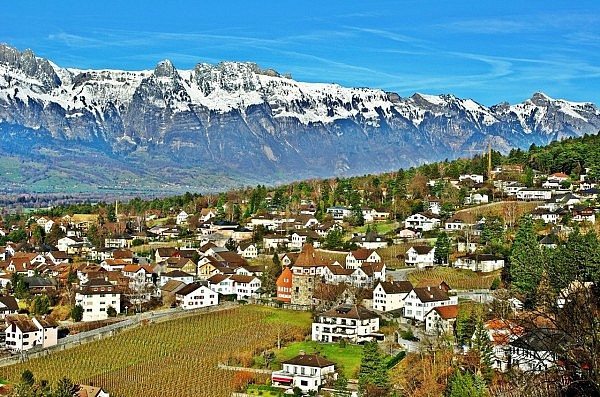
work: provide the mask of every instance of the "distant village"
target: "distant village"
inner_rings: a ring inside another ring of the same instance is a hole
[[[85,330],[94,330],[142,313],[170,313],[211,308],[228,303],[256,304],[314,312],[310,339],[320,343],[392,343],[392,351],[419,352],[427,344],[452,336],[454,348],[467,360],[477,338],[485,338],[490,348],[489,366],[499,373],[517,369],[538,374],[563,365],[564,357],[547,342],[568,336],[551,327],[526,327],[519,319],[533,315],[526,296],[507,293],[506,268],[511,253],[502,248],[508,232],[512,237],[524,216],[536,225],[536,244],[543,250],[555,250],[576,230],[595,230],[598,211],[598,183],[583,170],[576,178],[560,172],[548,174],[534,172],[532,187],[524,185],[522,165],[491,166],[485,174],[462,174],[456,179],[446,177],[412,180],[402,197],[384,187],[377,187],[379,206],[366,199],[363,191],[352,204],[323,205],[323,201],[300,196],[294,208],[281,206],[275,190],[262,195],[259,206],[248,197],[220,200],[212,206],[183,205],[166,209],[147,209],[132,216],[126,202],[111,206],[111,213],[73,213],[57,216],[35,213],[5,216],[0,235],[5,243],[0,249],[0,346],[7,357],[50,348]],[[281,369],[272,373],[271,385],[317,393],[336,371],[336,360],[304,353],[284,363]],[[475,305],[494,306],[493,316],[485,314],[478,329],[472,318],[469,326],[461,322],[461,309]],[[588,279],[569,283],[554,300],[558,308],[569,304],[577,291],[592,287]],[[465,274],[484,283],[470,287],[455,281]],[[382,324],[394,324],[394,333],[381,332]],[[405,200],[412,202],[400,217],[399,206],[407,207]]]

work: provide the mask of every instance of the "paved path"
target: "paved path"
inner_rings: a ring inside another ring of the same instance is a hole
[[[386,271],[386,275],[388,276],[392,276],[393,280],[400,281],[406,281],[407,279],[408,274],[416,270],[416,268],[414,268],[408,267],[410,268],[405,268],[394,270],[390,270]]]

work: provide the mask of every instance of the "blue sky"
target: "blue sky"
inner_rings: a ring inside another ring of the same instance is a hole
[[[383,1],[322,1],[136,1],[40,1],[16,0],[0,4],[0,41],[21,49],[30,48],[40,56],[49,58],[61,66],[85,68],[152,69],[159,60],[169,58],[180,69],[192,68],[198,62],[216,63],[223,60],[252,61],[303,81],[334,82],[347,86],[368,86],[396,92],[403,96],[418,92],[433,94],[450,93],[489,105],[503,101],[520,102],[540,90],[554,97],[600,103],[600,1],[529,1],[517,0],[489,1]]]

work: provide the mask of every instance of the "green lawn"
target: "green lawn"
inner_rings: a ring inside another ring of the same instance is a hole
[[[295,326],[299,326],[310,330],[312,322],[312,316],[310,312],[306,311],[278,310],[269,307],[261,306],[256,306],[255,310],[259,311],[263,311],[268,314],[264,321],[268,323],[272,322],[286,324]]]
[[[392,231],[399,227],[399,223],[395,221],[388,221],[386,222],[378,222],[365,224],[364,226],[356,227],[352,229],[352,232],[361,233],[365,233],[368,227],[372,229],[376,229],[379,234],[384,235],[391,231]]]
[[[293,343],[275,352],[278,361],[284,361],[293,358],[302,351],[308,354],[312,354],[317,353],[326,358],[336,363],[336,367],[341,367],[347,378],[356,378],[359,369],[362,356],[362,346],[358,345],[348,344],[344,347],[340,347],[338,343],[319,343],[311,341]]]
[[[261,385],[256,385],[252,384],[248,386],[246,394],[254,396],[271,397],[281,397],[284,395],[282,391],[272,387]]]

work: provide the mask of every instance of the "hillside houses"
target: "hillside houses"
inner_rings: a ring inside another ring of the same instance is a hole
[[[406,218],[404,222],[405,228],[410,229],[418,230],[422,232],[430,231],[439,228],[441,224],[441,221],[436,215],[424,213],[416,213]]]
[[[447,291],[441,286],[435,286],[415,287],[408,294],[404,300],[404,311],[403,316],[417,321],[424,322],[426,317],[430,310],[436,307],[458,305],[458,297],[449,295]]]
[[[433,266],[435,261],[435,247],[424,245],[416,245],[411,247],[406,251],[405,256],[405,264],[408,266],[413,266],[421,269],[426,267]]]
[[[412,284],[408,281],[393,281],[395,282],[379,281],[373,291],[373,309],[377,311],[385,312],[400,311],[404,308],[404,301],[413,288]]]
[[[504,258],[491,254],[475,253],[471,253],[464,256],[457,258],[453,265],[456,267],[462,269],[468,269],[477,272],[482,272],[486,273],[501,269],[504,267]]]
[[[353,343],[358,343],[376,339],[383,339],[383,334],[378,333],[379,329],[379,316],[360,305],[341,305],[318,315],[312,324],[312,340],[322,342],[338,342],[341,338]]]
[[[349,252],[346,256],[346,260],[345,265],[347,269],[353,270],[357,268],[362,266],[362,264],[366,262],[375,263],[381,262],[381,256],[373,249],[363,248]]]
[[[375,231],[371,231],[363,235],[359,235],[352,238],[351,241],[361,248],[373,250],[384,248],[388,246],[388,242],[385,237],[380,235]]]
[[[29,350],[36,347],[49,347],[57,344],[58,336],[58,324],[49,319],[40,318],[36,317],[30,318],[26,315],[16,314],[12,314],[5,317],[4,333],[5,337],[4,345],[11,351],[19,352]]]

